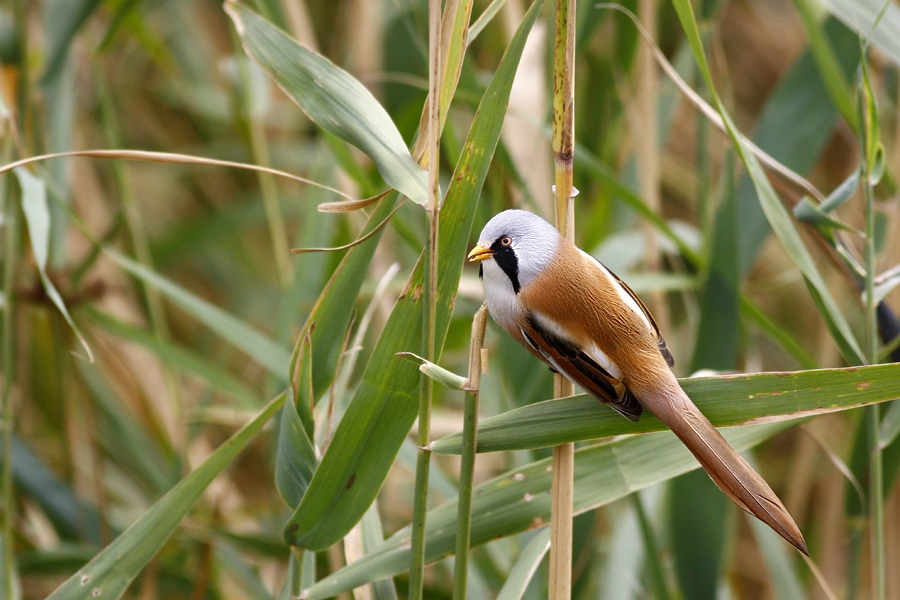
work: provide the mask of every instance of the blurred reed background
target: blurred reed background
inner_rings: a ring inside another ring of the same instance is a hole
[[[283,389],[291,377],[291,348],[300,349],[294,394],[307,385],[316,408],[300,416],[312,448],[307,477],[325,452],[360,385],[397,302],[428,236],[419,205],[403,203],[374,243],[356,292],[344,297],[333,329],[303,327],[346,252],[291,254],[290,248],[337,247],[355,240],[377,208],[334,214],[317,211],[318,204],[343,200],[330,191],[266,173],[180,162],[64,157],[21,168],[3,179],[3,510],[3,597],[44,598],[87,563]],[[576,66],[576,232],[578,243],[623,277],[659,315],[681,377],[702,369],[742,372],[785,371],[852,365],[791,256],[771,233],[734,145],[691,105],[655,62],[637,58],[645,43],[624,13],[579,3]],[[133,148],[273,167],[366,199],[388,187],[368,156],[313,123],[242,48],[242,35],[219,1],[11,0],[0,9],[0,58],[3,67],[2,162],[69,150]],[[900,572],[889,568],[900,556],[900,501],[895,486],[900,457],[894,421],[882,421],[884,553],[872,555],[869,536],[871,415],[857,409],[817,417],[768,439],[754,450],[755,463],[798,519],[822,577],[733,508],[702,472],[693,471],[577,515],[573,598],[680,598],[876,598],[880,564],[887,597],[900,597]],[[879,118],[867,135],[883,144],[882,173],[829,216],[861,232],[874,223],[878,274],[900,263],[900,206],[897,201],[900,9],[870,0],[695,2],[694,12],[718,93],[738,128],[769,154],[829,195],[860,167],[859,62],[864,56]],[[129,598],[283,598],[340,569],[353,551],[350,541],[302,555],[289,553],[282,533],[309,478],[287,493],[275,460],[284,440],[276,418],[210,483],[191,486],[201,498],[181,504],[187,518],[159,539],[123,583]],[[248,6],[357,78],[374,94],[410,146],[416,137],[427,91],[427,2],[403,0],[257,0]],[[514,205],[552,217],[550,129],[552,6],[546,5],[525,44],[500,141],[477,204],[470,199],[471,234],[458,234],[467,247],[490,215]],[[530,3],[476,1],[472,20],[499,7],[467,49],[442,138],[442,188],[447,191],[479,102]],[[552,397],[551,374],[489,324],[490,371],[482,379],[481,414],[492,415]],[[469,598],[545,596],[545,566],[532,577],[513,569],[536,533],[516,530],[474,548],[469,559]],[[797,224],[816,267],[859,341],[866,339],[867,318],[859,287],[828,239],[835,230],[823,216],[817,228]],[[402,443],[369,517],[368,534],[387,537],[411,521],[416,450],[413,434]],[[439,363],[452,371],[465,372],[471,319],[483,296],[474,267],[462,271]],[[673,5],[655,5],[657,45],[691,88],[710,99]],[[548,448],[478,455],[476,485],[549,456]],[[462,394],[437,386],[431,440],[462,428]],[[442,455],[433,459],[430,494],[433,506],[457,495],[457,459]],[[405,598],[408,576],[386,567],[361,576],[384,580],[353,597]],[[426,571],[425,598],[450,598],[453,560],[443,558]],[[790,211],[805,193],[777,176],[774,183]],[[863,238],[849,234],[846,247],[864,257]],[[900,291],[888,292],[886,304],[900,311]],[[55,289],[78,331],[53,301]]]

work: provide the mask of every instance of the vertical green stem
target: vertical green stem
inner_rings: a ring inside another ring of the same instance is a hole
[[[567,239],[574,240],[573,168],[574,150],[574,100],[575,0],[557,0],[555,18],[553,122],[552,145],[555,157],[556,226]],[[573,499],[574,495],[574,444],[564,444],[554,448],[551,490],[551,530],[549,596],[550,600],[569,600],[571,593]],[[574,393],[574,386],[558,373],[554,378],[554,397],[565,397]]]
[[[10,188],[12,177],[5,177],[0,183],[0,208],[4,217],[3,293],[5,300],[0,338],[0,358],[3,376],[0,391],[0,435],[2,446],[2,463],[0,469],[0,520],[2,526],[0,533],[0,594],[3,598],[17,598],[21,596],[13,547],[14,542],[13,521],[15,517],[12,463],[12,440],[14,431],[11,395],[15,378],[15,278],[19,246],[19,213],[17,204],[11,200]],[[15,100],[12,109],[14,121],[3,123],[4,142],[3,163],[10,161],[14,140],[21,146],[20,151],[25,151],[20,135],[27,130],[29,104],[28,100],[30,79],[28,52],[28,0],[17,0],[12,3],[14,26],[18,43],[18,85],[13,92]]]
[[[882,449],[879,438],[880,422],[880,406],[876,404],[865,408],[868,444],[870,453],[869,472],[869,513],[872,556],[873,598],[882,599],[886,597],[886,589],[884,519],[884,490],[882,456]],[[875,257],[875,224],[874,197],[872,186],[867,175],[864,180],[866,221],[866,236],[864,250],[866,273],[865,283],[867,338],[867,363],[874,364],[878,363],[878,336],[876,306],[874,297]]]
[[[477,446],[477,423],[479,400],[480,381],[482,370],[481,354],[484,338],[487,314],[486,304],[482,306],[475,314],[473,321],[469,357],[469,365],[464,414],[463,443],[460,469],[458,510],[453,591],[453,600],[462,600],[466,598],[468,555],[470,544],[472,503],[475,457]]]
[[[309,580],[304,580],[304,567],[307,561],[305,560],[308,554],[315,554],[311,551],[307,551],[297,547],[293,546],[290,548],[288,578],[287,584],[291,598],[295,598],[300,596],[304,588],[311,586],[314,582],[314,577],[309,577]]]
[[[426,210],[428,230],[424,284],[423,337],[423,356],[430,362],[436,362],[436,317],[439,217],[439,164],[441,57],[441,0],[429,0],[429,42],[428,151],[429,205]],[[423,595],[426,515],[430,464],[430,424],[433,393],[433,380],[423,375],[420,396],[417,441],[419,449],[417,457],[415,491],[411,537],[410,584],[408,597],[412,600],[420,600]]]
[[[872,559],[873,593],[872,597],[881,600],[886,598],[885,544],[884,530],[885,526],[883,501],[884,493],[882,457],[882,452],[879,442],[880,416],[880,408],[878,404],[866,407],[866,421],[870,452],[869,477],[869,512]]]
[[[421,600],[423,591],[424,575],[425,533],[429,474],[430,468],[430,430],[431,404],[433,396],[433,380],[423,375],[421,386],[417,438],[418,451],[417,455],[415,489],[411,539],[411,556],[409,598],[413,600]],[[426,321],[424,331],[424,355],[428,361],[434,362],[434,312],[433,307],[435,295],[429,291],[434,280],[431,264],[437,247],[432,248],[432,239],[436,244],[436,237],[429,236],[429,244],[426,250],[425,291],[423,296],[425,301],[424,320]],[[435,222],[434,213],[428,211],[429,232],[434,229]]]
[[[2,520],[2,538],[0,550],[2,564],[2,598],[18,598],[18,582],[13,549],[13,521],[15,517],[12,469],[12,453],[13,419],[11,400],[11,393],[16,370],[14,362],[15,342],[14,320],[15,304],[14,290],[15,280],[15,269],[18,258],[18,211],[8,192],[10,177],[3,180],[1,201],[3,206],[5,247],[4,252],[3,291],[6,302],[3,312],[2,347],[2,391],[0,391],[0,423],[2,442],[2,503],[0,507],[0,520]]]
[[[861,121],[862,177],[865,205],[866,233],[864,242],[865,280],[865,316],[867,334],[866,359],[869,364],[877,364],[879,344],[874,284],[876,271],[874,185],[872,169],[877,163],[876,155],[879,151],[877,111],[868,73],[866,48],[864,44],[861,51],[862,67],[861,71],[860,94]],[[880,406],[874,405],[865,408],[869,457],[869,524],[873,582],[872,597],[880,600],[886,597],[885,546],[884,529],[884,491],[882,457],[882,448],[879,441],[880,417]]]

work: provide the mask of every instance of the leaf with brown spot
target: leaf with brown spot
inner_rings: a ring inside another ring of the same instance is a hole
[[[731,426],[779,421],[828,413],[900,398],[900,363],[873,366],[772,373],[763,373],[680,379],[681,386],[715,426]],[[539,402],[486,419],[480,423],[478,433],[478,452],[549,447],[563,443],[595,439],[612,436],[665,430],[665,426],[652,415],[643,416],[638,423],[629,422],[591,398],[581,395],[563,399]],[[461,435],[456,433],[436,441],[431,446],[437,454],[457,454],[461,448]]]

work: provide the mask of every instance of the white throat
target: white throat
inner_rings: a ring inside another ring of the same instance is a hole
[[[492,258],[482,262],[483,270],[483,284],[486,304],[493,319],[502,327],[507,330],[518,325],[522,309],[518,301],[516,293],[508,276]]]

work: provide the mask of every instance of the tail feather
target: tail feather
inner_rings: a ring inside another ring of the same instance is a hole
[[[641,403],[668,426],[694,455],[719,488],[736,504],[768,525],[804,554],[808,555],[807,547],[801,531],[790,514],[768,484],[724,438],[675,383],[674,388],[659,392],[640,394]]]

